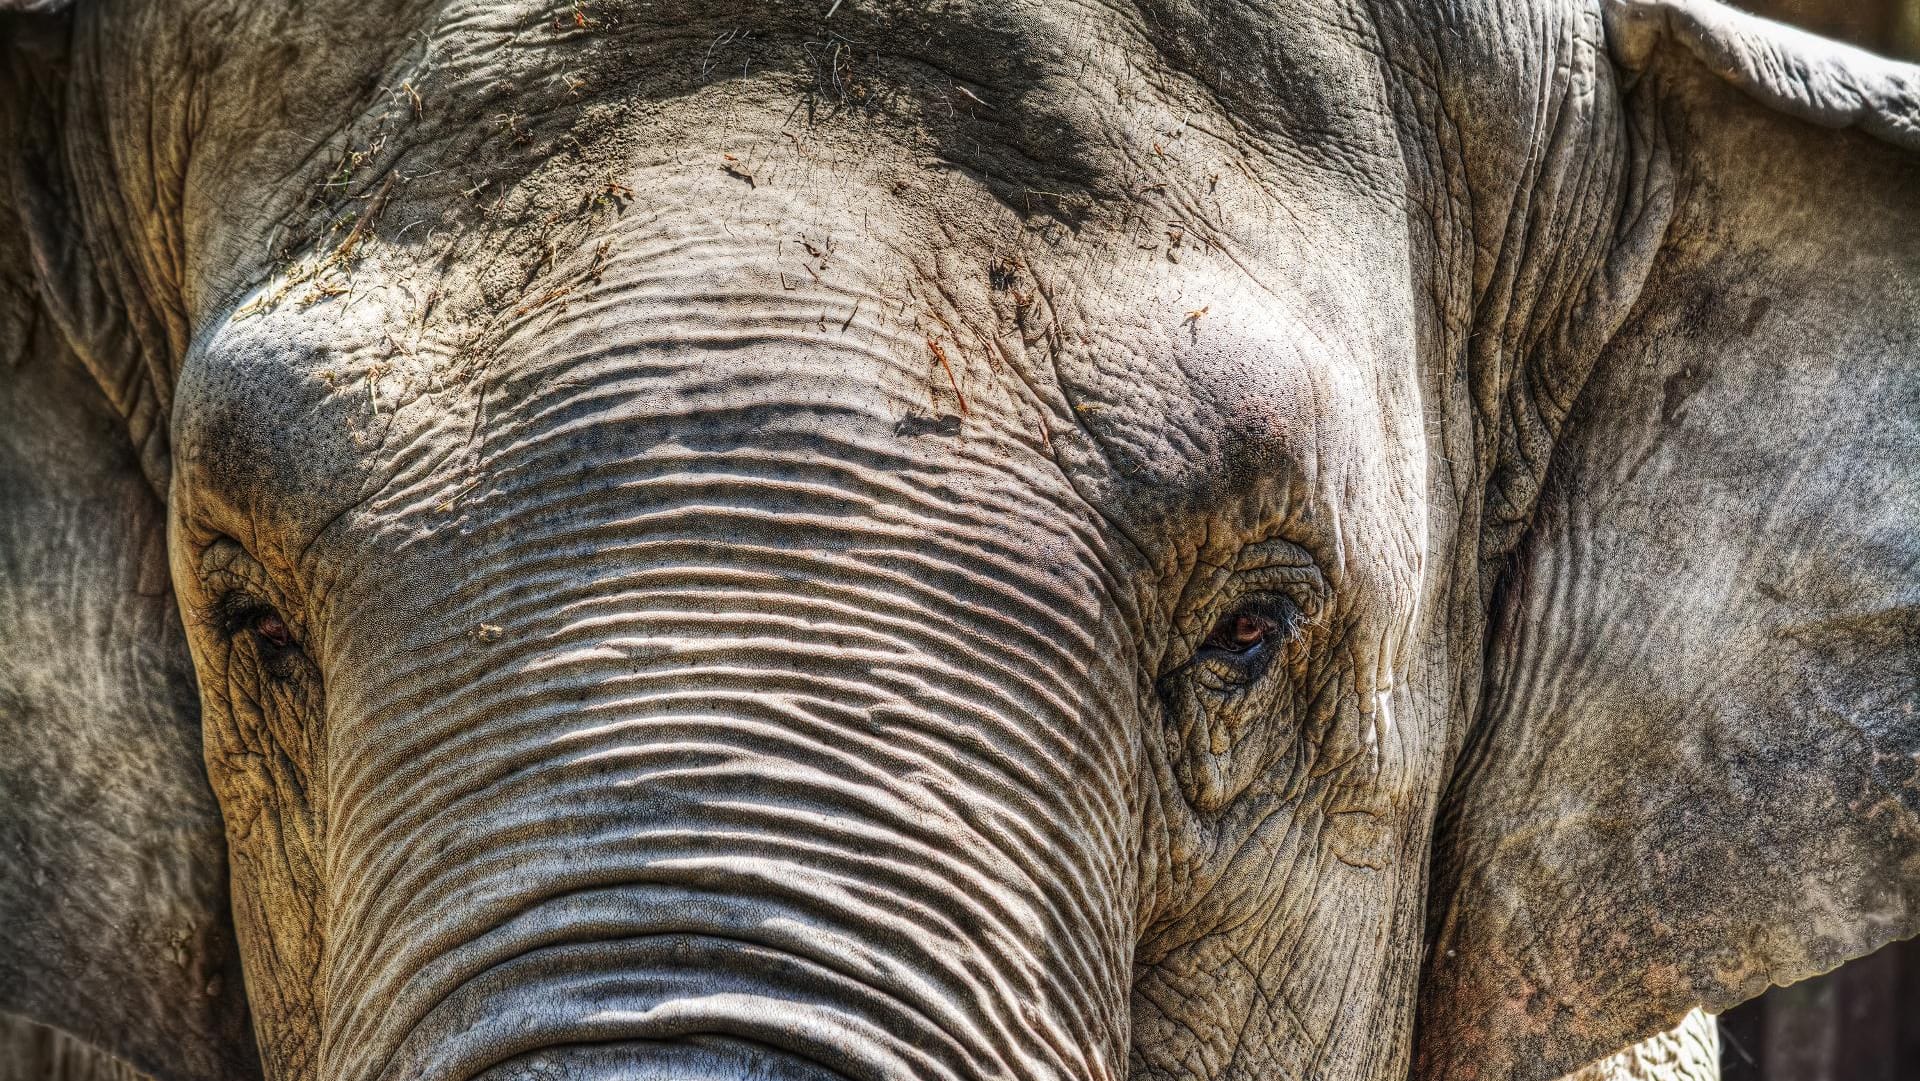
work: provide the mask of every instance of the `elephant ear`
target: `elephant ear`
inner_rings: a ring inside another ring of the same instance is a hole
[[[221,1081],[258,1076],[228,904],[224,835],[201,760],[196,686],[167,572],[165,515],[148,459],[134,446],[125,414],[95,378],[130,336],[112,332],[112,305],[89,273],[80,229],[64,216],[47,117],[26,114],[45,94],[27,73],[37,67],[4,15],[0,17],[0,273],[0,1010],[70,1033],[164,1081]]]
[[[1608,14],[1610,45],[1629,86],[1622,108],[1638,145],[1637,182],[1657,187],[1672,216],[1626,324],[1600,355],[1561,434],[1535,516],[1496,594],[1484,697],[1441,813],[1415,1076],[1430,1081],[1551,1078],[1674,1024],[1697,1004],[1717,1011],[1920,930],[1920,212],[1920,72],[1703,1],[1616,5]]]

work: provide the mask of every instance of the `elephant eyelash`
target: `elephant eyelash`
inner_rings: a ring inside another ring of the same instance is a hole
[[[201,612],[201,622],[222,636],[231,638],[246,628],[253,612],[261,606],[259,601],[247,594],[237,591],[230,591],[221,594]]]

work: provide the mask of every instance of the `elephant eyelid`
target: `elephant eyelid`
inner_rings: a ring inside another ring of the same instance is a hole
[[[200,624],[223,637],[231,637],[246,628],[251,611],[259,607],[259,603],[247,594],[237,591],[228,591],[220,594],[212,601],[199,607],[198,615]]]
[[[230,642],[244,633],[252,633],[265,649],[283,651],[297,647],[299,642],[276,604],[266,599],[268,578],[265,570],[238,541],[226,536],[220,536],[208,544],[200,559],[203,581],[213,599],[198,608],[199,623]]]
[[[277,612],[270,609],[265,609],[254,616],[250,626],[253,632],[276,648],[285,649],[294,646],[294,640],[291,632]]]
[[[207,622],[229,639],[248,632],[256,634],[266,643],[276,648],[290,648],[295,644],[295,640],[285,621],[272,606],[244,592],[231,591],[218,598],[211,607]]]
[[[1194,661],[1209,661],[1237,668],[1262,670],[1275,648],[1284,648],[1299,632],[1304,622],[1300,607],[1287,597],[1270,595],[1242,601],[1223,615],[1200,643],[1193,657]]]

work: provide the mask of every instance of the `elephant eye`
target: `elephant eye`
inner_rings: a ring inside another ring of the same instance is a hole
[[[276,648],[283,649],[290,647],[293,643],[292,634],[280,616],[269,608],[258,613],[252,619],[252,631],[263,640]]]
[[[1285,596],[1263,593],[1244,599],[1219,618],[1191,656],[1191,662],[1216,689],[1249,686],[1260,681],[1276,662],[1288,656],[1290,646],[1304,619],[1297,605]]]
[[[1198,655],[1235,663],[1249,663],[1266,653],[1265,646],[1284,641],[1296,630],[1301,618],[1298,607],[1285,597],[1263,595],[1244,602],[1222,616],[1202,642]]]
[[[1204,649],[1237,654],[1244,654],[1259,647],[1279,632],[1280,628],[1274,620],[1257,612],[1240,611],[1225,616],[1215,627],[1203,643]]]
[[[235,591],[223,597],[216,607],[216,618],[225,634],[230,638],[249,633],[265,647],[275,651],[290,649],[296,645],[293,633],[281,615],[271,606],[245,593]]]

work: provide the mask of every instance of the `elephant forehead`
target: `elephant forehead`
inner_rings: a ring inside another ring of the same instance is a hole
[[[1260,242],[1259,256],[1236,260],[1232,235],[1144,248],[1113,232],[1047,245],[996,219],[992,197],[962,176],[937,193],[947,228],[928,222],[921,203],[883,191],[833,205],[805,187],[756,189],[718,170],[666,169],[629,175],[675,213],[607,212],[543,256],[531,277],[498,296],[478,279],[495,271],[483,246],[421,251],[371,236],[330,293],[305,280],[284,296],[270,283],[194,350],[175,423],[183,490],[249,524],[270,521],[293,547],[400,478],[438,470],[450,494],[504,441],[555,440],[592,459],[756,447],[804,458],[830,454],[832,446],[888,446],[926,470],[966,473],[994,454],[1026,463],[1015,471],[1057,486],[1063,479],[1166,571],[1189,563],[1198,538],[1269,535],[1283,523],[1344,521],[1356,538],[1394,524],[1420,447],[1416,402],[1409,401],[1410,331],[1389,290],[1359,283],[1394,273],[1392,243],[1345,244],[1346,260],[1307,259],[1311,233]]]
[[[851,185],[880,170],[964,169],[1015,212],[1053,217],[1069,228],[1151,207],[1138,223],[1155,227],[1204,209],[1228,178],[1244,176],[1269,196],[1396,198],[1403,172],[1377,35],[1345,0],[1206,5],[1051,3],[987,0],[958,4],[844,3],[827,19],[811,4],[754,8],[696,0],[662,4],[604,0],[565,5],[522,2],[434,5],[416,26],[368,5],[314,4],[272,39],[223,41],[229,59],[209,75],[204,123],[182,155],[189,248],[203,256],[188,287],[205,317],[292,247],[371,202],[384,178],[510,217],[521,182],[578,166],[576,202],[621,181],[619,166],[641,159],[729,169],[739,183],[782,184],[786,164],[836,136],[858,147],[833,183]],[[436,213],[412,237],[418,243],[443,215]]]
[[[1033,458],[1047,457],[1163,571],[1187,564],[1199,537],[1262,535],[1304,517],[1363,536],[1393,523],[1419,445],[1417,403],[1407,400],[1412,345],[1404,205],[1383,164],[1394,152],[1365,35],[1322,5],[1299,4],[1301,19],[1261,19],[1229,6],[1204,28],[1185,10],[1126,14],[997,0],[932,14],[849,7],[827,40],[783,11],[730,33],[705,4],[679,4],[679,23],[654,8],[595,2],[561,14],[506,5],[446,25],[428,50],[382,72],[385,95],[345,133],[341,157],[319,156],[294,174],[348,194],[297,238],[260,251],[234,262],[264,266],[190,362],[176,432],[191,491],[241,501],[267,494],[292,539],[430,459],[452,463],[484,427],[553,387],[620,377],[621,409],[600,411],[598,429],[637,453],[666,436],[665,424],[636,441],[642,421],[714,405],[776,410],[789,428],[856,416],[874,432],[992,433]],[[686,71],[691,42],[711,52]]]
[[[1153,0],[974,0],[932,5],[903,0],[818,5],[737,4],[722,0],[584,0],[566,7],[534,0],[466,0],[434,6],[424,22],[447,80],[480,89],[528,62],[547,79],[513,84],[519,103],[576,99],[613,77],[624,92],[663,104],[719,82],[751,80],[756,72],[804,76],[788,93],[815,96],[810,122],[829,112],[881,113],[927,106],[944,120],[984,120],[974,131],[1000,129],[1025,151],[1059,155],[1075,151],[1074,140],[1093,134],[1102,117],[1082,112],[1071,99],[1086,94],[1114,103],[1164,101],[1198,90],[1210,112],[1229,115],[1251,135],[1288,135],[1298,151],[1335,150],[1354,171],[1353,155],[1378,134],[1384,96],[1379,43],[1367,5],[1353,0],[1237,0],[1199,6]],[[975,153],[968,126],[955,124],[949,148]],[[494,100],[446,101],[445,108],[499,104]]]

